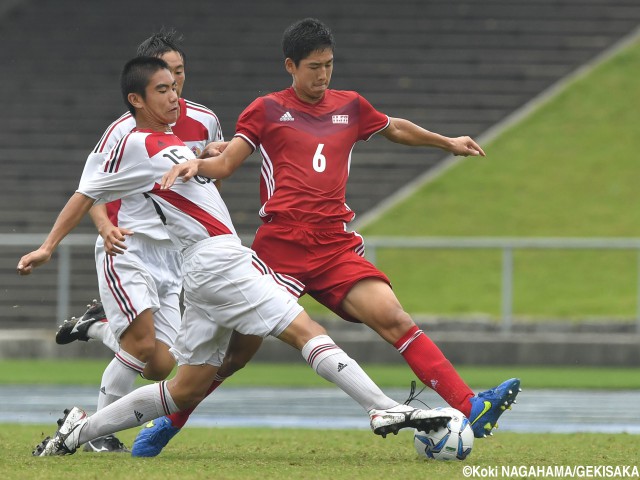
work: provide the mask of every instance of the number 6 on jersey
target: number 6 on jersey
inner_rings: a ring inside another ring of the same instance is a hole
[[[319,144],[313,158],[313,167],[315,171],[321,173],[325,171],[326,167],[326,158],[321,152],[325,144]]]

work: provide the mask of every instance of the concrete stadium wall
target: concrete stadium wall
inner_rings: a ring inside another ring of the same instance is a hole
[[[548,365],[640,367],[640,336],[631,324],[605,324],[573,326],[566,324],[556,324],[518,325],[511,334],[500,332],[494,325],[468,324],[466,329],[461,329],[459,325],[447,326],[422,326],[454,365]],[[56,345],[54,339],[55,331],[38,329],[0,330],[0,359],[33,358],[110,358],[113,354],[99,342],[78,342],[63,346]],[[352,357],[362,363],[402,363],[402,358],[392,346],[386,343],[371,330],[363,326],[330,321],[323,323],[334,340]],[[268,338],[254,360],[260,362],[298,362],[302,360],[299,352],[276,339]]]

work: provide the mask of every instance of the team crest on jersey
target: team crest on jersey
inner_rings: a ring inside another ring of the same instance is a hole
[[[347,115],[333,115],[332,118],[332,123],[335,124],[348,124],[349,122],[349,116]]]
[[[287,111],[280,117],[280,121],[287,122],[294,121],[294,117]]]
[[[191,149],[193,153],[194,153],[196,157],[199,157],[202,152],[202,150],[197,146],[193,146]]]

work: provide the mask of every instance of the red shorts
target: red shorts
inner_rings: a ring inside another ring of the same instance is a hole
[[[364,258],[364,243],[361,236],[353,232],[346,232],[342,223],[337,224],[333,227],[318,227],[314,225],[290,223],[271,222],[262,225],[258,230],[252,246],[253,250],[275,271],[293,277],[304,285],[302,295],[306,293],[347,321],[360,322],[342,310],[341,303],[356,283],[366,278],[378,278],[390,285],[389,279],[371,263]]]

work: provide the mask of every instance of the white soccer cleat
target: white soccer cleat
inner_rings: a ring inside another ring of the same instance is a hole
[[[79,438],[82,428],[86,423],[88,419],[87,413],[78,407],[74,407],[70,410],[68,409],[64,410],[65,416],[57,421],[59,426],[53,438],[47,437],[37,446],[32,453],[33,456],[42,456],[69,455],[74,453],[79,445]]]
[[[369,413],[371,420],[371,427],[374,433],[385,438],[388,433],[396,434],[401,428],[413,428],[427,432],[441,428],[446,426],[452,416],[437,410],[429,410],[417,409],[408,405],[401,404],[386,410],[382,410],[372,409]]]

